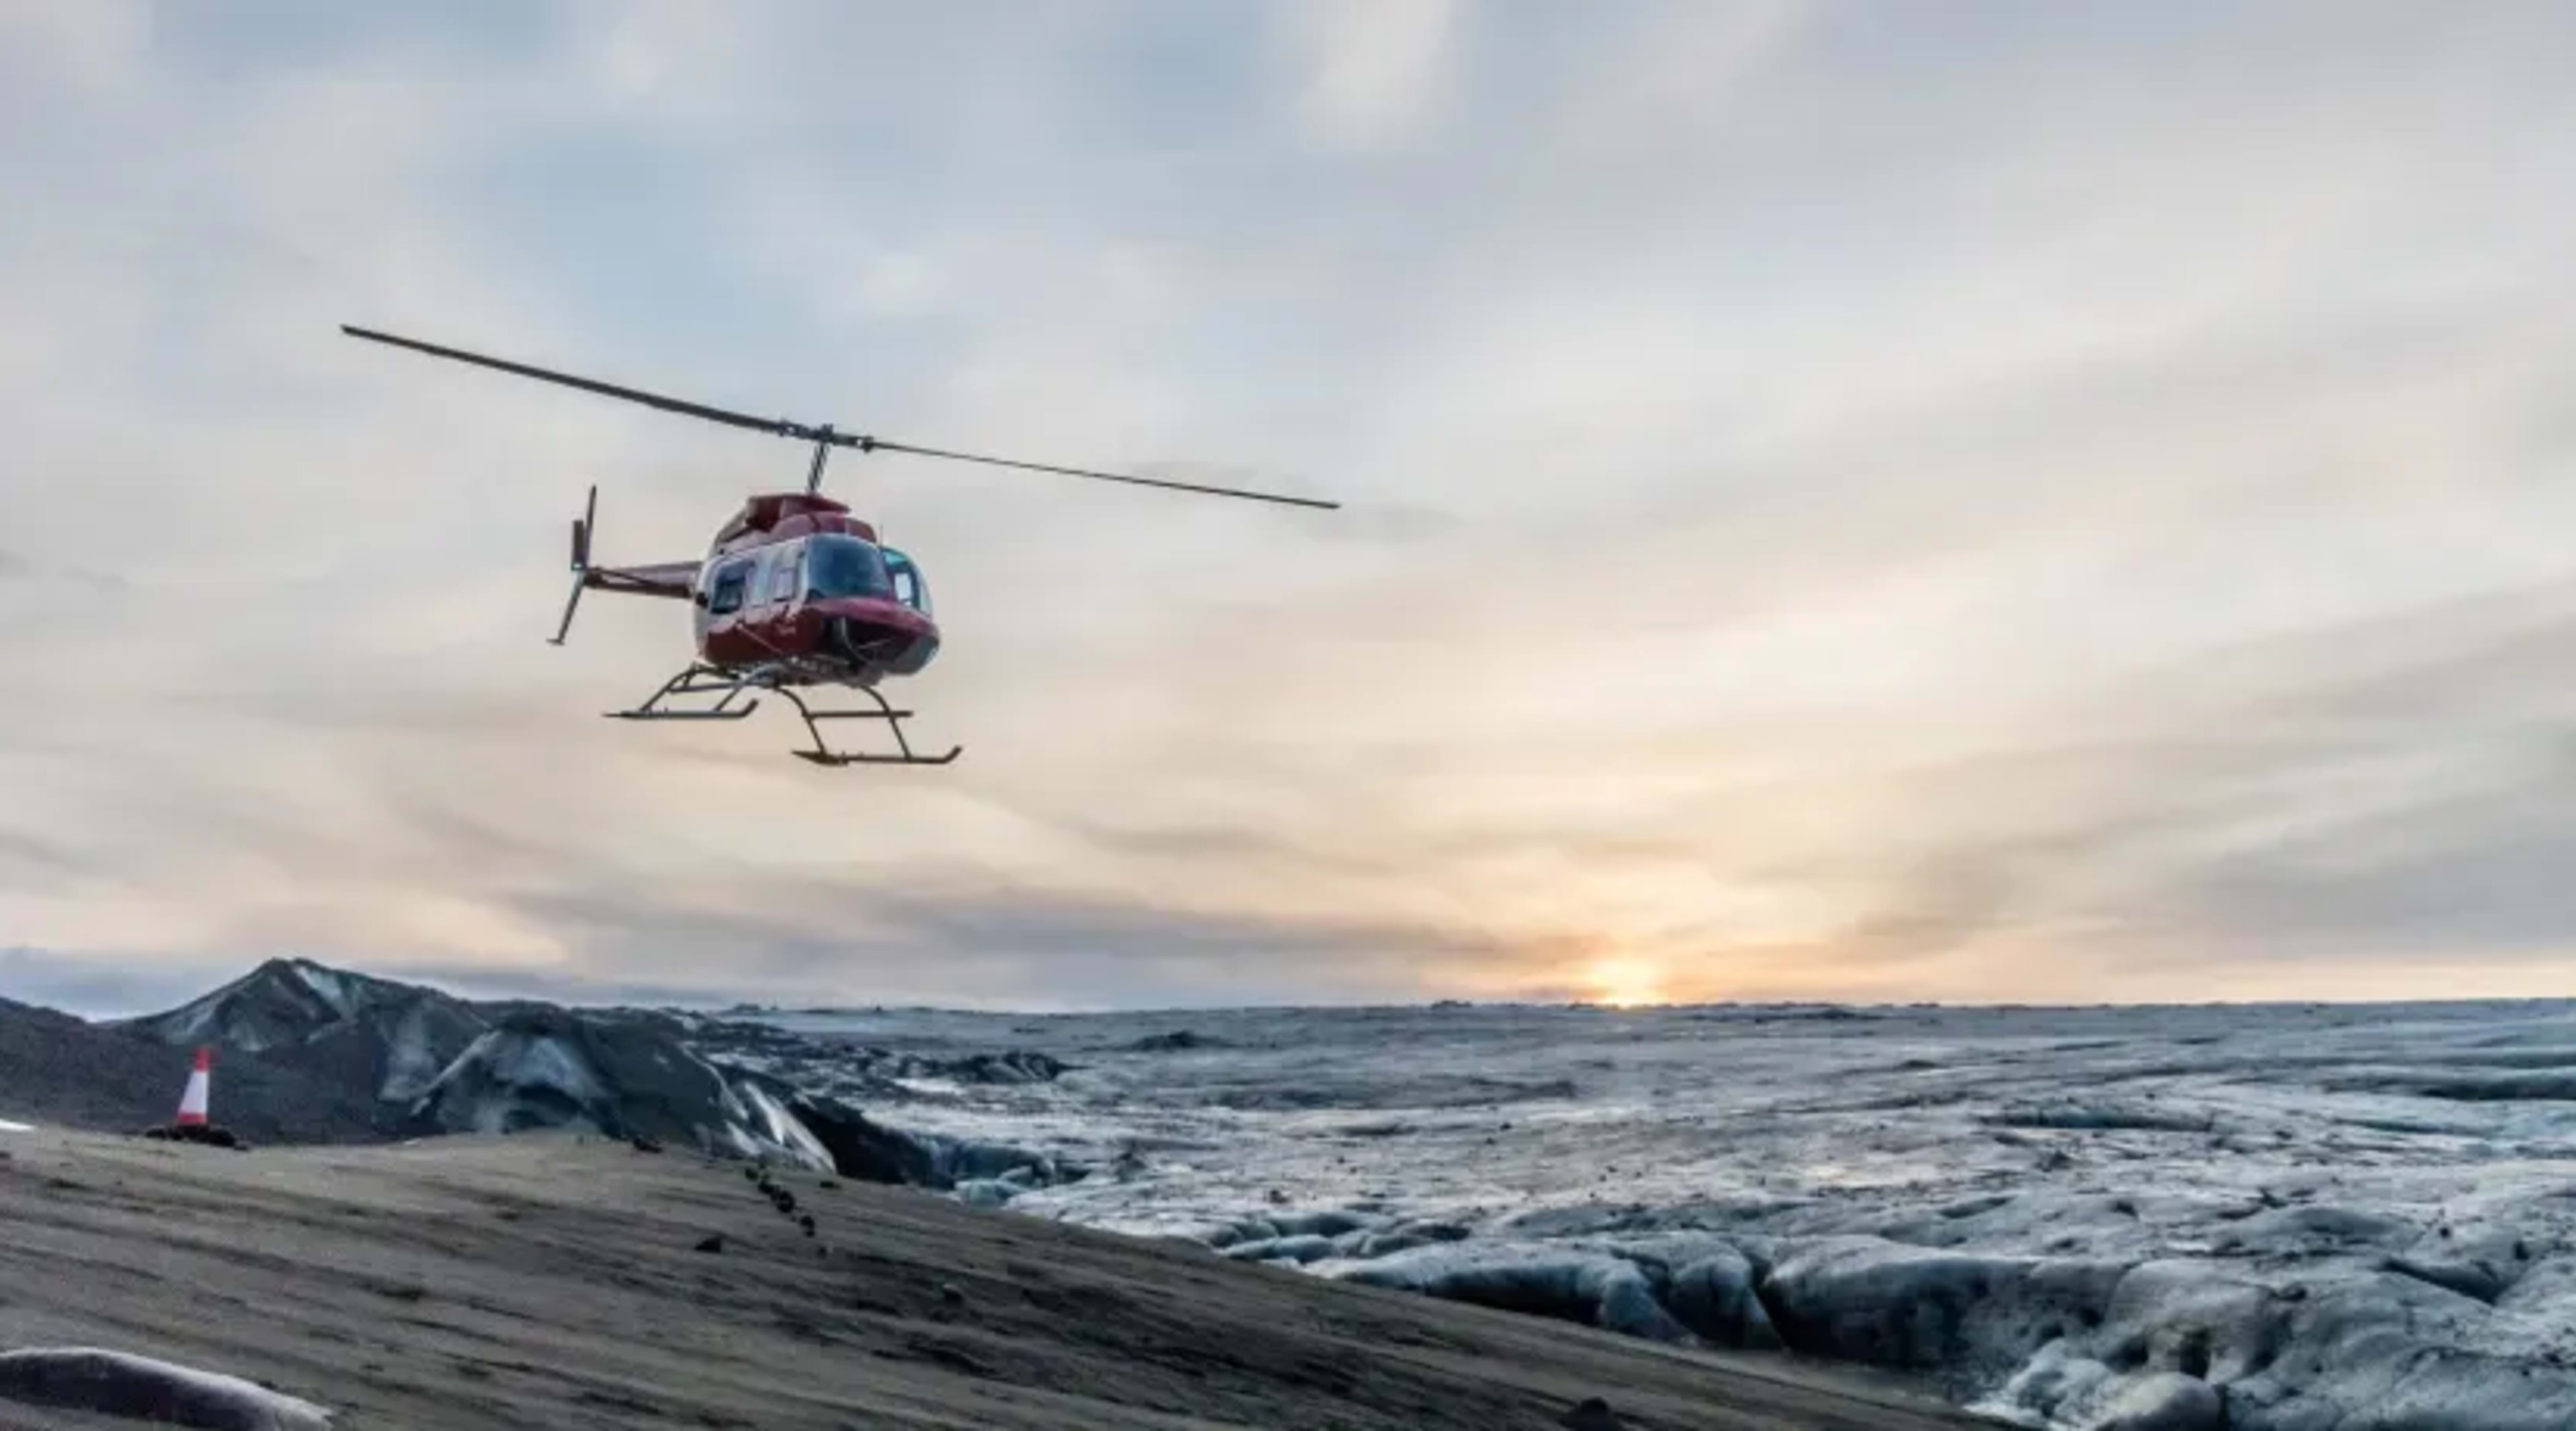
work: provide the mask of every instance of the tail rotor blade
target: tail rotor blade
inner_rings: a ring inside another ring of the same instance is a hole
[[[595,525],[597,489],[595,484],[590,487],[586,500],[584,515],[573,522],[571,568],[574,578],[558,627],[549,644],[564,645],[583,593],[589,584],[591,543]]]
[[[560,646],[565,644],[583,592],[588,584],[586,571],[576,572],[560,621],[557,633],[549,639],[549,644]]]

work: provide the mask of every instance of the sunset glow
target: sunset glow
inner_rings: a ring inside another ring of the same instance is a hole
[[[100,968],[166,993],[285,951],[384,972],[694,997],[1034,1006],[1514,998],[2061,999],[2564,991],[2571,979],[2564,632],[2576,628],[2576,286],[2576,85],[2567,7],[1870,7],[1752,4],[1156,6],[805,8],[791,24],[675,6],[214,7],[34,1],[1,7],[0,190],[16,199],[0,232],[0,658],[0,997],[101,999]],[[793,712],[659,729],[608,721],[690,658],[686,605],[597,598],[559,649],[566,527],[595,483],[603,561],[692,558],[749,492],[801,486],[808,455],[773,438],[350,342],[360,323],[725,406],[935,446],[1341,499],[1326,513],[851,453],[829,487],[921,563],[944,627],[938,662],[888,689],[946,769],[822,771],[792,759]],[[848,84],[851,55],[906,55]]]

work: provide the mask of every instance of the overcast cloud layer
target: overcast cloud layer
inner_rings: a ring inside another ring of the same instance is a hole
[[[0,995],[135,1008],[276,952],[548,994],[1070,1006],[1470,996],[2074,1000],[2565,993],[2576,933],[2576,10],[2564,5],[1529,4],[1295,0],[1280,4],[160,6],[6,0],[0,39],[0,947]],[[884,436],[1336,494],[1338,515],[1218,503],[880,457],[836,467],[834,485],[926,563],[949,643],[907,698],[967,758],[946,772],[820,773],[786,757],[786,724],[650,729],[600,721],[686,659],[680,610],[595,597],[556,651],[564,521],[597,482],[604,558],[688,558],[745,491],[794,483],[804,456],[783,444],[347,341],[346,320]]]

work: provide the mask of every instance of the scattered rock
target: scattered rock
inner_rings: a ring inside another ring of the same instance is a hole
[[[724,1237],[720,1234],[712,1234],[695,1243],[692,1250],[702,1253],[721,1253],[724,1249]]]
[[[1625,1431],[1625,1424],[1601,1397],[1591,1397],[1577,1404],[1559,1417],[1559,1424],[1571,1431]]]
[[[105,1349],[76,1347],[0,1351],[0,1397],[29,1404],[215,1431],[329,1431],[328,1413],[318,1405],[268,1389],[248,1380]]]

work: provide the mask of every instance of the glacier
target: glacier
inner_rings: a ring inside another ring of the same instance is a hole
[[[2576,1424],[2576,1004],[2542,1003],[2005,1008],[1736,1005],[1648,1009],[1498,1005],[1045,1016],[927,1011],[768,1011],[732,1055],[854,1100],[887,1127],[947,1145],[1007,1148],[1077,1174],[957,1179],[954,1194],[1030,1215],[1200,1243],[1212,1254],[1575,1320],[1674,1342],[1789,1350],[1899,1370],[2000,1421],[2038,1427],[2516,1431]],[[999,1048],[1058,1069],[1050,1079],[887,1079]]]

